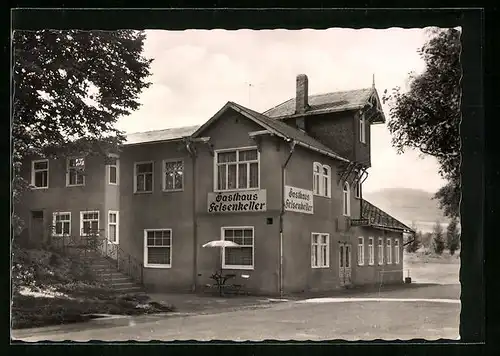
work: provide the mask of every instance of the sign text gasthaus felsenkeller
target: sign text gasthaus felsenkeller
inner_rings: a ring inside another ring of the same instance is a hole
[[[228,213],[259,212],[266,211],[266,189],[261,190],[236,192],[228,192],[208,193],[208,213]]]
[[[285,186],[284,199],[285,210],[290,211],[301,213],[310,214],[314,214],[313,201],[313,192],[309,190],[302,189],[290,186]]]

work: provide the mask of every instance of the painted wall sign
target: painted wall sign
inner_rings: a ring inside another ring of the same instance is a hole
[[[215,192],[208,193],[208,213],[231,213],[254,212],[261,212],[267,210],[266,191],[264,188],[263,190],[236,192],[223,192],[213,193]]]
[[[313,192],[309,190],[302,189],[289,186],[285,186],[284,203],[286,211],[290,211],[302,213],[307,214],[314,214],[313,203]]]

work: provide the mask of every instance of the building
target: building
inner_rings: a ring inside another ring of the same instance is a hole
[[[245,287],[253,293],[273,294],[329,290],[353,284],[399,283],[403,281],[403,232],[412,230],[362,198],[362,186],[371,165],[370,146],[370,125],[384,123],[385,119],[375,87],[358,90],[309,96],[307,76],[298,75],[295,97],[261,114],[230,101],[201,126],[145,132],[129,135],[120,155],[110,161],[99,157],[68,157],[55,160],[32,159],[23,166],[22,175],[31,181],[33,188],[15,210],[29,223],[22,235],[32,241],[42,241],[58,235],[80,236],[95,228],[112,243],[141,263],[144,285],[154,289],[193,290],[205,285],[218,264],[220,258],[216,251],[202,248],[203,244],[216,238],[238,242],[239,247],[222,249],[223,271],[234,270],[239,278],[243,272],[250,276]]]

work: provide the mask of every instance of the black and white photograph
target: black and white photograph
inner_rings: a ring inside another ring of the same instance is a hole
[[[12,121],[11,338],[22,341],[230,341],[413,340],[460,340],[461,175],[461,27],[383,28],[332,27],[325,29],[143,29],[91,30],[69,29],[15,30],[12,35]]]

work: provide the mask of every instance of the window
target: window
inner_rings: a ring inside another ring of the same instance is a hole
[[[350,216],[350,189],[349,184],[348,182],[344,182],[343,189],[343,215],[346,216]]]
[[[151,268],[171,268],[172,252],[172,229],[146,229],[144,232],[144,266]]]
[[[361,184],[362,186],[361,181],[362,174],[360,171],[358,174],[355,190],[355,197],[359,199],[361,198],[362,194],[361,188],[362,190]]]
[[[374,265],[374,241],[373,237],[370,237],[369,240],[368,244],[369,260],[369,265]]]
[[[119,242],[119,212],[117,211],[111,211],[111,209],[108,213],[108,240],[113,243],[118,244]]]
[[[395,254],[394,262],[395,264],[399,264],[400,262],[400,252],[399,239],[395,239],[394,242],[394,256]]]
[[[182,160],[164,160],[163,163],[163,191],[179,191],[183,190],[184,174],[184,165]]]
[[[311,268],[325,268],[329,267],[329,234],[312,233],[311,244]]]
[[[215,152],[215,185],[214,189],[217,191],[234,190],[241,190],[257,188],[259,187],[259,168],[260,156],[258,150],[255,148],[243,148],[245,149],[226,150]]]
[[[98,234],[99,232],[99,211],[84,211],[80,212],[80,224],[81,232],[82,236],[87,236],[93,234]]]
[[[49,163],[47,159],[42,160],[38,160],[32,161],[32,166],[31,185],[35,188],[49,188],[49,181],[48,183],[49,176]]]
[[[363,264],[364,266],[364,239],[363,237],[359,237],[358,240],[358,255],[357,253],[358,259],[358,265],[362,266]]]
[[[361,143],[366,143],[366,121],[364,115],[362,115],[359,120],[359,138]]]
[[[320,195],[321,191],[321,174],[322,166],[319,162],[314,162],[313,165],[313,191],[315,195]]]
[[[389,238],[387,238],[386,243],[387,252],[386,253],[387,264],[392,264],[392,246],[391,239]]]
[[[70,235],[71,233],[71,213],[69,212],[54,212],[53,215],[53,235],[55,236],[59,236]]]
[[[153,162],[137,162],[134,166],[135,173],[134,176],[134,192],[137,193],[153,192]]]
[[[240,246],[236,247],[224,247],[222,253],[223,262],[221,267],[228,269],[254,269],[254,227],[223,227],[221,233],[222,240],[232,241]]]
[[[331,170],[330,166],[326,165],[322,165],[321,163],[315,162],[313,164],[313,191],[315,195],[327,197],[331,197]]]
[[[108,175],[108,183],[113,185],[117,185],[118,183],[119,162],[117,159],[113,159],[112,162],[107,165]]]
[[[68,158],[67,161],[66,186],[80,186],[85,185],[85,178],[84,174],[85,170],[85,160],[82,156],[77,158]]]
[[[378,240],[378,264],[381,265],[383,264],[383,259],[384,255],[383,250],[383,240],[384,239],[380,238]]]

